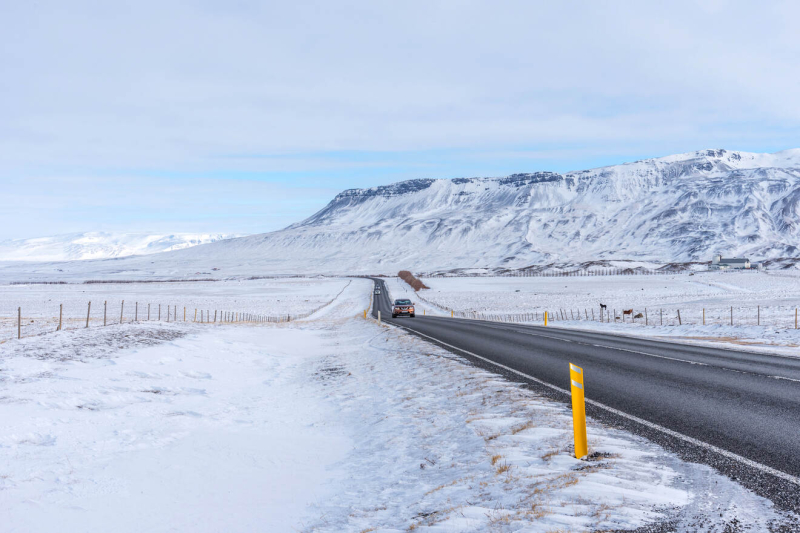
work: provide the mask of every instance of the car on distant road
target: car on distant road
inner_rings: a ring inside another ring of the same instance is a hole
[[[380,288],[376,288],[374,291],[374,294],[377,295],[381,294],[381,292]]]
[[[415,317],[415,311],[414,304],[411,300],[407,299],[398,299],[394,301],[394,305],[392,309],[392,318],[396,318],[399,316],[403,315],[411,317]]]

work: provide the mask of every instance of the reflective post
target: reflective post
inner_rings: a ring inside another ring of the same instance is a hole
[[[579,459],[589,454],[588,453],[585,408],[583,369],[569,362],[570,370],[571,392],[573,416],[574,437],[575,451],[575,457]]]

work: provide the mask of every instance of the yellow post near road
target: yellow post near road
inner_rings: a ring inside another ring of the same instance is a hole
[[[569,363],[570,369],[571,391],[573,415],[574,438],[575,450],[575,457],[579,459],[588,454],[586,424],[585,407],[584,388],[583,369],[574,365]]]
[[[547,326],[548,324],[548,314],[546,310],[544,313],[544,326]]]
[[[367,310],[364,310],[364,319],[366,319],[367,315]]]

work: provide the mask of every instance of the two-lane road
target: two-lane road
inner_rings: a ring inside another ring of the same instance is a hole
[[[800,359],[626,337],[617,335],[534,326],[428,316],[392,319],[389,296],[382,281],[374,280],[383,290],[375,296],[373,315],[379,309],[384,320],[467,357],[482,365],[529,384],[564,401],[568,397],[557,390],[569,391],[568,361],[584,368],[588,414],[617,423],[655,440],[691,459],[708,463],[784,506],[797,509],[800,492]]]

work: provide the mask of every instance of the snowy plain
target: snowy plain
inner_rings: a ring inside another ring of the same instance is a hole
[[[451,309],[462,316],[542,324],[545,309],[549,312],[551,326],[596,330],[631,335],[663,337],[697,343],[722,343],[726,347],[779,353],[800,356],[800,330],[795,329],[795,317],[800,304],[800,273],[782,271],[743,272],[695,271],[697,272],[665,275],[513,278],[508,277],[422,278],[430,289],[418,292],[415,300],[427,306],[428,312],[449,314]],[[647,313],[647,318],[632,319],[630,314],[623,319],[622,310],[633,309],[633,316]],[[394,278],[393,283],[397,290],[404,290],[403,282]],[[600,322],[601,302],[609,308]],[[614,323],[614,312],[618,318]]]
[[[371,281],[337,279],[340,295],[308,318],[289,323],[262,325],[207,325],[150,321],[43,334],[0,344],[0,531],[350,531],[581,531],[630,529],[664,519],[692,531],[715,531],[718,524],[741,522],[762,530],[783,519],[766,501],[704,466],[686,463],[640,437],[589,420],[590,461],[578,461],[571,454],[571,418],[567,405],[549,400],[394,328],[362,317],[371,300]],[[320,281],[318,300],[325,300],[333,289]]]

